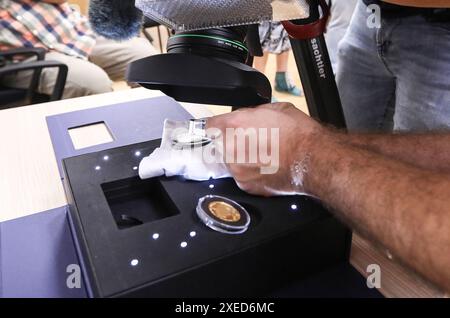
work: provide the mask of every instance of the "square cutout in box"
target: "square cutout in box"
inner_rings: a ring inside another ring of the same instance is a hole
[[[102,189],[114,218],[119,229],[124,229],[152,222],[176,215],[180,213],[174,203],[165,190],[158,178],[143,180],[137,177],[110,182],[101,185]]]
[[[68,129],[69,135],[71,139],[73,145],[76,150],[82,149],[102,144],[113,142],[114,140],[113,136],[105,122],[99,122],[85,125],[71,128]]]

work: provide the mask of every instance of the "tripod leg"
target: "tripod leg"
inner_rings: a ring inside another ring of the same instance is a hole
[[[316,38],[304,40],[291,39],[292,46],[297,65],[300,75],[309,111],[311,116],[325,123],[331,124],[339,128],[345,128],[346,126],[340,99],[325,41],[323,35]]]
[[[310,0],[310,16],[308,19],[284,22],[283,23],[287,31],[291,37],[292,48],[300,75],[308,106],[311,116],[325,123],[334,125],[339,128],[346,128],[346,125],[340,98],[332,68],[330,59],[325,40],[323,34],[325,31],[329,13],[329,8],[327,4],[324,0]],[[320,18],[319,7],[322,7],[323,16]]]

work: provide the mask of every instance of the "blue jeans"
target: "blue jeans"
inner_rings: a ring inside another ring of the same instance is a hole
[[[366,5],[359,1],[349,29],[339,46],[339,59],[337,77],[338,86],[349,131],[406,131],[423,132],[433,130],[450,130],[450,22],[428,22],[424,16],[415,16],[392,18],[382,18],[381,28],[369,28],[367,22],[369,15]]]

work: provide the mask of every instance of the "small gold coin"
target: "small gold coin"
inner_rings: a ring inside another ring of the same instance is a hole
[[[214,216],[223,221],[230,222],[238,222],[241,218],[241,214],[236,208],[229,204],[225,202],[221,201],[214,201],[210,203],[209,203],[208,207],[210,211]]]

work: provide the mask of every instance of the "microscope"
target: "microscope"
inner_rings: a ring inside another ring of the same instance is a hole
[[[100,152],[64,159],[65,188],[70,204],[69,216],[89,295],[93,297],[215,297],[268,296],[278,287],[299,280],[348,260],[351,242],[351,232],[315,199],[300,196],[265,198],[250,195],[240,190],[232,178],[199,182],[163,177],[140,180],[136,172],[128,168],[136,165],[136,153],[150,153],[159,146],[160,139],[108,150],[108,156],[115,159],[100,173],[93,174],[91,169],[106,153]],[[243,107],[254,107],[271,101],[271,86],[266,77],[251,67],[254,56],[262,55],[257,32],[257,22],[274,20],[281,21],[289,34],[311,116],[340,128],[345,128],[345,121],[323,34],[330,11],[325,0],[163,0],[110,1],[92,0],[91,6],[102,5],[104,9],[90,14],[94,27],[105,35],[120,37],[129,35],[128,29],[137,30],[140,12],[172,29],[166,53],[136,61],[129,66],[127,79],[149,89],[160,90],[177,101],[231,106],[235,109]],[[131,10],[132,21],[124,21],[125,10]],[[108,14],[114,4],[121,9]]]
[[[146,88],[160,90],[178,101],[231,106],[235,108],[257,106],[271,101],[271,90],[270,83],[264,75],[252,68],[253,57],[262,55],[257,23],[262,21],[283,20],[284,27],[290,36],[292,47],[302,82],[310,114],[316,119],[339,128],[345,128],[345,121],[324,37],[329,14],[329,6],[325,0],[237,1],[153,1],[137,0],[136,4],[146,15],[172,28],[174,35],[168,40],[167,53],[147,58],[133,63],[128,68],[127,79],[131,82],[136,82]]]

